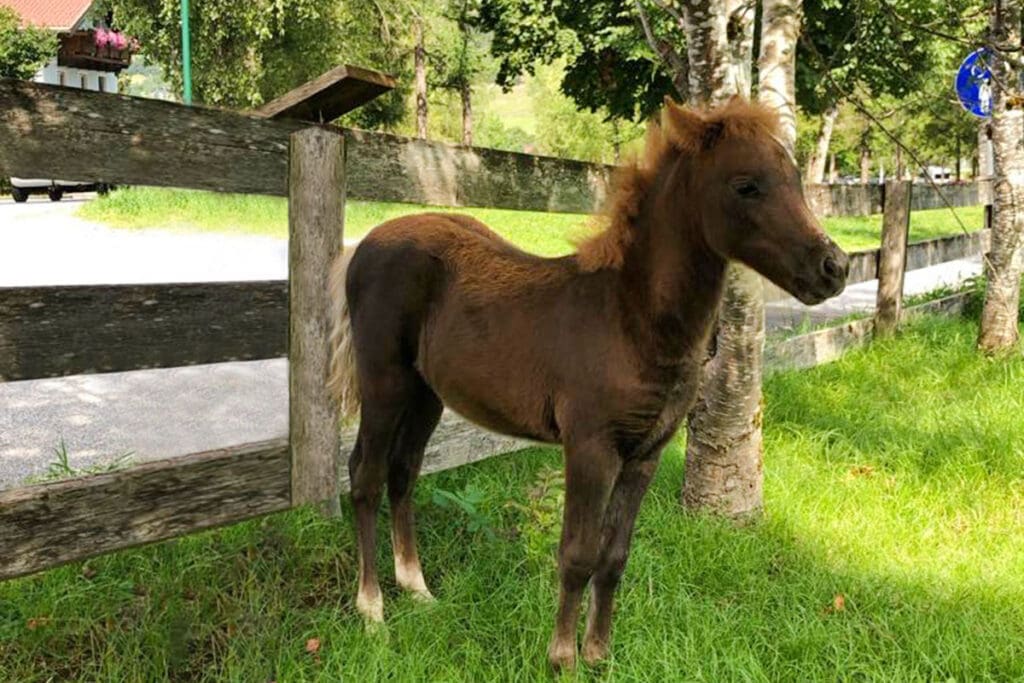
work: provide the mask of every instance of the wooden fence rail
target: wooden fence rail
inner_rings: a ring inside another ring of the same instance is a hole
[[[288,332],[288,283],[284,281],[150,285],[64,286],[0,288],[0,382],[89,373],[108,372],[231,361],[273,358],[286,355]]]
[[[272,120],[231,112],[19,81],[0,79],[0,167],[19,177],[96,178],[108,183],[177,187],[193,189],[286,196],[289,135],[311,124],[296,121]],[[568,160],[438,143],[345,129],[347,193],[349,199],[407,202],[444,206],[477,206],[540,211],[590,213],[603,199],[611,167]]]
[[[289,445],[287,437],[280,439],[148,462],[119,471],[0,491],[0,581],[119,549],[146,544],[292,507]],[[429,444],[423,466],[424,473],[441,471],[526,447],[528,443],[486,432],[447,412]],[[348,491],[347,468],[337,482],[341,491]],[[350,429],[342,434],[343,443],[352,445],[355,433]]]

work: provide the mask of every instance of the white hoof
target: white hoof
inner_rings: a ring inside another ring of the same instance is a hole
[[[370,597],[366,596],[361,593],[357,596],[356,607],[359,612],[368,626],[373,625],[382,625],[384,622],[383,599],[379,592],[376,596]]]

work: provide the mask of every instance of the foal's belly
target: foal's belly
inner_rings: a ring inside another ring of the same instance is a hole
[[[558,435],[554,431],[519,411],[509,410],[491,401],[471,399],[449,392],[438,392],[445,405],[464,418],[490,431],[514,437],[549,443],[558,443]]]
[[[528,372],[524,366],[498,350],[482,353],[478,350],[446,354],[442,359],[434,355],[434,362],[423,365],[418,369],[446,406],[468,420],[494,432],[516,437],[551,443],[559,441],[558,427],[554,419],[553,403],[550,390],[537,374]]]

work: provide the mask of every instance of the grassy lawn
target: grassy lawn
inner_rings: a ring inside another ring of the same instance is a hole
[[[123,228],[147,228],[156,227],[192,231],[209,231],[270,236],[284,238],[287,234],[287,202],[282,198],[242,195],[220,195],[204,192],[150,188],[126,188],[84,205],[79,212],[82,217]],[[572,238],[587,233],[588,218],[582,215],[541,213],[491,209],[441,209],[472,214],[523,248],[544,255],[560,255],[572,251]],[[382,221],[411,212],[440,209],[407,204],[349,201],[346,207],[346,238],[360,237]],[[880,239],[881,215],[868,217],[838,217],[824,219],[825,229],[846,249],[877,248]],[[911,213],[911,241],[961,233],[961,229],[954,216],[946,208]],[[959,217],[969,229],[979,229],[983,221],[983,210],[981,206],[958,209]]]
[[[705,681],[1003,681],[1024,679],[1024,395],[1024,358],[990,362],[975,355],[976,324],[969,320],[925,319],[900,336],[811,371],[775,375],[766,382],[766,517],[745,528],[680,511],[677,501],[683,470],[682,443],[670,446],[639,518],[634,551],[620,591],[612,659],[604,668],[563,677],[568,680]],[[556,599],[554,550],[558,532],[557,450],[533,449],[425,478],[417,490],[420,543],[427,579],[440,601],[419,606],[392,588],[386,524],[380,529],[388,624],[387,635],[365,635],[353,604],[356,564],[350,511],[335,521],[301,510],[61,568],[37,576],[0,584],[0,680],[457,681],[550,680],[544,653]],[[469,501],[468,511],[441,503],[440,489]]]

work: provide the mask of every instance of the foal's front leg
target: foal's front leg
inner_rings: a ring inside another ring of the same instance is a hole
[[[590,440],[579,444],[565,443],[566,492],[562,534],[559,552],[560,594],[555,626],[548,652],[549,661],[556,669],[571,668],[575,665],[576,653],[577,618],[583,592],[599,561],[604,513],[620,464],[618,456],[614,448],[603,440]]]
[[[644,496],[658,464],[660,452],[655,452],[651,457],[625,462],[616,481],[604,515],[603,545],[599,561],[592,582],[592,595],[582,653],[583,659],[590,665],[607,657],[610,636],[614,596],[628,558],[636,517]]]

